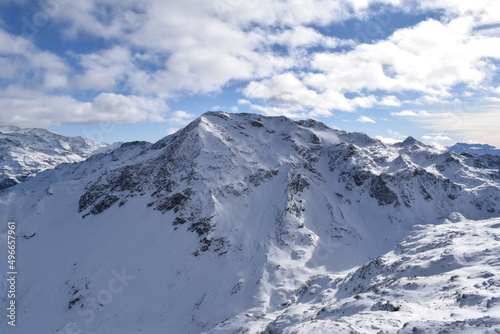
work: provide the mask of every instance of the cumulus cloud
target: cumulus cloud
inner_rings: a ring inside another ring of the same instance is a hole
[[[123,80],[129,72],[137,71],[132,61],[132,56],[127,48],[120,46],[116,46],[109,49],[101,50],[98,52],[86,54],[76,55],[83,70],[82,74],[75,75],[71,79],[73,86],[79,89],[100,91],[105,90],[113,90],[117,89],[118,83]]]
[[[493,24],[498,24],[498,14],[500,11],[500,3],[495,0],[479,0],[471,1],[449,0],[421,0],[418,5],[421,9],[428,10],[444,10],[450,16],[473,16],[476,20],[476,25]]]
[[[284,45],[292,48],[301,47],[311,47],[321,45],[322,47],[335,49],[337,46],[354,45],[354,41],[350,40],[343,40],[338,38],[326,36],[317,31],[317,30],[310,27],[301,26],[297,26],[290,29],[283,30],[283,31],[276,34],[270,34],[266,32],[268,42]]]
[[[360,116],[357,120],[356,118],[356,122],[367,123],[376,123],[378,122],[373,119],[373,118],[366,116]]]
[[[384,136],[378,135],[374,137],[385,143],[388,144],[394,144],[402,141],[408,136],[403,135],[400,133],[392,129],[389,129],[386,131],[388,135]]]
[[[251,102],[245,99],[238,99],[237,103],[240,105],[247,105],[251,104]]]
[[[181,129],[177,128],[171,127],[172,128],[168,128],[166,132],[166,135],[170,135],[175,133]]]
[[[386,96],[381,99],[377,104],[381,106],[397,107],[402,105],[402,102],[396,97],[392,95],[388,96]]]
[[[285,116],[291,118],[307,118],[308,114],[304,111],[302,107],[292,106],[273,106],[253,104],[249,107],[254,111],[262,113],[268,116]]]
[[[376,122],[373,118],[366,116],[361,116],[357,119],[356,120],[357,122],[366,123],[376,123]]]
[[[71,69],[62,58],[50,52],[41,50],[34,45],[29,39],[19,36],[13,35],[0,28],[0,62],[2,66],[2,77],[14,81],[24,82],[29,86],[44,90],[61,88],[66,85],[68,76]]]
[[[444,149],[447,145],[448,146],[456,142],[453,139],[446,135],[438,134],[434,134],[432,135],[426,135],[422,136],[422,139],[427,143],[440,149]]]
[[[372,106],[377,102],[376,97],[372,96],[363,96],[350,99],[346,98],[341,92],[331,90],[320,93],[306,86],[303,81],[298,78],[296,74],[288,72],[260,81],[253,81],[248,84],[242,92],[248,97],[262,99],[267,103],[294,106],[303,111],[308,108],[312,109],[312,113],[321,114],[331,114],[331,110],[353,111],[357,108],[368,108]]]
[[[401,142],[401,140],[389,137],[386,137],[378,135],[374,137],[383,142],[383,143],[392,145],[396,143]]]
[[[402,110],[404,111],[396,112],[392,112],[391,114],[392,116],[411,117],[427,117],[431,115],[426,111],[422,110],[418,111],[406,110]]]
[[[489,59],[500,58],[495,50],[500,48],[500,38],[474,35],[475,20],[470,17],[459,17],[446,22],[442,22],[431,19],[422,22],[413,27],[398,30],[386,40],[371,44],[359,44],[351,51],[339,53],[323,51],[312,54],[309,65],[300,73],[291,73],[277,74],[270,78],[250,82],[243,92],[248,98],[259,98],[268,103],[278,103],[331,111],[335,110],[352,111],[358,108],[369,108],[375,105],[386,106],[399,106],[403,103],[393,95],[388,95],[377,102],[369,92],[376,91],[397,92],[417,92],[421,94],[418,100],[425,104],[439,103],[452,96],[453,88],[460,84],[465,84],[472,90],[481,89],[481,83],[488,79],[492,68]],[[302,40],[312,44],[316,40],[314,32],[309,31]],[[346,92],[358,93],[361,91],[368,92],[354,99],[346,99]],[[416,116],[406,112],[398,116]]]
[[[181,125],[186,125],[190,122],[195,118],[196,118],[196,115],[180,110],[178,110],[173,112],[167,120],[171,123]]]
[[[382,90],[393,92],[414,91],[434,95],[447,96],[454,85],[461,83],[474,87],[487,77],[489,69],[487,58],[500,58],[496,51],[500,46],[500,38],[473,37],[471,33],[473,27],[471,18],[457,18],[448,23],[444,23],[430,19],[410,28],[400,29],[386,40],[373,44],[360,44],[354,50],[344,53],[318,53],[314,55],[311,66],[320,73],[311,73],[306,79],[306,83],[318,89],[334,89],[339,91]]]
[[[274,75],[295,67],[305,60],[301,52],[290,51],[282,55],[273,52],[272,45],[278,44],[288,48],[305,48],[315,46],[334,48],[340,45],[352,45],[352,41],[346,41],[325,35],[309,25],[327,25],[333,22],[341,22],[354,17],[360,18],[367,17],[371,3],[398,4],[393,0],[362,0],[325,1],[319,0],[295,1],[231,1],[219,0],[212,2],[189,0],[179,2],[155,0],[137,2],[129,0],[123,1],[108,0],[105,5],[95,0],[86,0],[75,2],[65,2],[53,15],[53,19],[67,25],[66,36],[75,39],[88,34],[112,41],[117,41],[131,49],[142,49],[154,54],[163,54],[169,56],[154,61],[155,71],[149,75],[142,73],[132,73],[128,83],[135,92],[148,90],[166,97],[177,91],[186,91],[195,94],[217,91],[230,82],[236,80],[250,80]],[[109,90],[123,74],[124,69],[119,66],[104,66],[97,58],[95,65],[75,80],[81,87],[94,86]]]
[[[14,124],[27,127],[46,127],[62,123],[104,124],[113,123],[133,123],[145,120],[156,121],[163,121],[167,107],[163,100],[149,99],[137,96],[128,96],[112,93],[102,93],[98,95],[90,102],[82,102],[69,96],[48,96],[35,91],[30,91],[11,89],[0,94],[0,114],[2,121],[6,124]]]

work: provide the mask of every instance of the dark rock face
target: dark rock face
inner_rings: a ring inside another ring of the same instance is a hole
[[[95,205],[90,212],[90,214],[94,214],[95,215],[101,213],[105,210],[109,208],[115,203],[119,200],[119,197],[113,195],[107,194],[106,194],[104,198]]]
[[[11,187],[19,183],[20,182],[16,182],[18,181],[10,178],[4,177],[3,176],[0,180],[0,191],[7,188]]]
[[[189,200],[189,196],[192,194],[192,190],[188,188],[183,191],[183,193],[177,193],[173,195],[159,200],[158,205],[157,203],[156,209],[163,213],[172,210],[177,213],[185,202]]]
[[[257,172],[252,174],[249,178],[249,183],[255,187],[257,187],[268,180],[270,180],[272,177],[277,175],[279,171],[277,169],[267,170],[262,168],[257,171]]]
[[[202,236],[208,233],[208,232],[215,226],[210,224],[213,217],[206,217],[208,218],[203,218],[193,223],[189,226],[188,231],[195,232],[199,235],[197,236]]]
[[[382,175],[377,176],[373,177],[369,189],[369,195],[377,200],[379,205],[388,205],[394,203],[396,205],[400,204],[397,201],[397,195],[387,186],[386,179],[389,177]]]

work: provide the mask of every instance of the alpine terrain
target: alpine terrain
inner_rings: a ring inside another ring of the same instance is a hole
[[[491,145],[485,144],[476,144],[458,143],[454,144],[454,145],[447,147],[447,149],[456,153],[469,153],[477,155],[485,154],[496,155],[500,155],[500,150],[495,147]]]
[[[52,133],[44,129],[32,128],[21,128],[14,126],[0,126],[0,160],[1,164],[0,175],[0,190],[10,187],[23,181],[41,171],[52,168],[62,163],[70,163],[79,162],[84,160],[94,153],[106,150],[111,147],[107,144],[89,140],[81,137],[66,137]]]
[[[16,327],[9,326],[4,315],[0,327],[2,333],[186,333],[193,334],[238,333],[259,334],[327,333],[500,333],[500,156],[459,154],[430,147],[410,137],[396,145],[387,145],[364,134],[334,130],[315,120],[294,121],[284,117],[206,112],[183,129],[154,143],[128,142],[110,152],[97,154],[80,163],[61,165],[0,192],[1,254],[7,254],[8,221],[16,224]],[[6,314],[11,301],[3,291],[9,290],[7,269],[0,272],[1,308]]]

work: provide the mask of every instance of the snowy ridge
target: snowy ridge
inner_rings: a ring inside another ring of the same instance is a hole
[[[41,171],[52,168],[62,163],[72,163],[82,161],[94,153],[105,150],[110,145],[93,141],[79,137],[66,137],[52,133],[44,129],[32,128],[21,128],[14,126],[0,126],[0,160],[2,164],[0,172],[0,190],[10,187],[23,181]]]
[[[500,150],[493,146],[486,144],[473,144],[461,143],[457,143],[453,145],[446,148],[453,152],[461,154],[461,153],[465,153],[477,155],[487,154],[492,155],[500,155]]]
[[[324,124],[310,120],[296,122],[283,117],[208,112],[176,133],[153,144],[142,142],[127,143],[111,152],[94,155],[85,161],[48,170],[0,195],[0,219],[18,221],[20,254],[26,273],[20,277],[21,294],[20,312],[27,314],[20,326],[46,333],[82,330],[92,333],[240,333],[322,333],[326,332],[395,333],[422,319],[411,313],[432,304],[436,295],[418,284],[457,269],[489,271],[498,280],[498,245],[497,220],[491,218],[500,216],[500,162],[487,156],[464,156],[431,148],[411,138],[393,147],[363,134],[328,129]],[[443,328],[465,322],[467,326],[495,326],[495,299],[485,306],[497,291],[495,283],[471,309],[477,309],[429,318],[429,322],[411,327]],[[478,245],[486,237],[490,251],[475,255],[476,262],[466,262],[460,253],[464,244]],[[98,298],[108,285],[117,274],[129,278],[111,299]],[[430,294],[420,305],[413,290],[402,288],[410,274],[420,278],[414,291]],[[444,236],[463,228],[459,244],[440,242]],[[452,254],[441,262],[450,266],[425,273],[430,264],[439,262],[441,252]],[[488,233],[476,238],[471,226],[483,227]],[[446,303],[462,307],[455,297],[446,296]],[[382,293],[384,280],[395,284]],[[446,221],[453,212],[456,218],[456,223]],[[468,286],[464,279],[456,291]],[[382,316],[380,323],[374,324],[372,318]],[[4,246],[5,229],[0,230]],[[423,245],[436,244],[431,250]]]

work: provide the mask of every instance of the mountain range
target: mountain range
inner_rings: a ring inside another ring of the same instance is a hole
[[[0,221],[16,223],[18,262],[18,333],[262,333],[498,333],[500,329],[500,156],[459,154],[430,147],[410,137],[392,146],[363,134],[334,130],[315,120],[294,121],[284,117],[207,112],[179,131],[156,142],[127,142],[111,151],[95,154],[81,162],[57,166],[0,192]],[[2,254],[6,254],[7,227],[1,224]],[[6,271],[1,273],[0,289],[7,289]],[[5,311],[8,300],[4,295],[0,302]],[[2,322],[0,328],[12,330]]]
[[[495,147],[491,145],[485,144],[475,144],[461,143],[457,143],[453,145],[446,148],[453,152],[461,154],[462,153],[466,153],[478,155],[486,154],[495,155],[500,155],[500,150]]]
[[[14,126],[0,126],[0,160],[1,164],[0,177],[0,190],[10,187],[23,181],[41,171],[53,168],[62,163],[71,163],[83,161],[91,155],[112,148],[107,144],[94,141],[80,137],[68,137],[55,134],[44,129],[32,128],[21,128]]]

